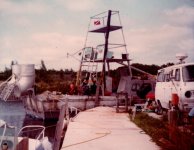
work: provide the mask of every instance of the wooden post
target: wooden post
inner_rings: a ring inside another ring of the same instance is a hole
[[[170,140],[175,141],[176,141],[177,135],[176,134],[176,130],[178,123],[178,110],[170,110],[168,111],[168,115],[169,129],[169,136]]]
[[[95,107],[99,106],[99,100],[100,86],[100,81],[98,80],[97,79],[96,84],[97,86],[95,100]]]
[[[68,117],[67,119],[68,115],[67,102],[65,102],[65,104],[61,106],[59,118],[59,120],[58,120],[55,132],[54,142],[53,146],[53,150],[59,150],[61,146],[61,141],[62,143],[61,139],[65,139],[64,138],[66,131],[68,123]],[[64,118],[66,122],[64,124]]]
[[[128,93],[125,93],[125,111],[128,112]]]
[[[169,110],[168,113],[168,117],[169,125],[173,126],[177,126],[178,122],[178,111],[176,110]]]

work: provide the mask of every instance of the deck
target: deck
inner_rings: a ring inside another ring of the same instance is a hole
[[[65,149],[66,150],[75,150],[79,149],[90,150],[116,150],[120,149],[125,150],[131,149],[136,150],[156,150],[161,149],[155,143],[151,141],[151,138],[147,135],[139,128],[133,123],[130,120],[127,113],[116,113],[116,108],[106,107],[95,107],[97,108],[90,109],[79,113],[76,118],[73,119],[69,124],[61,150]]]

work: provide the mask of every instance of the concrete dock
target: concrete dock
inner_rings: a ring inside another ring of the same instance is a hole
[[[130,121],[128,113],[116,113],[116,108],[104,107],[95,107],[97,108],[90,109],[79,113],[69,124],[61,150],[65,149],[70,150],[116,150],[120,149],[125,150],[158,150],[161,148],[155,144],[147,134],[146,134],[138,127],[132,122]]]

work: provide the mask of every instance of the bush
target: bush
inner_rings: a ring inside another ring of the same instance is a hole
[[[194,148],[194,140],[193,136],[194,136],[192,133],[188,133],[188,131],[186,130],[181,131],[178,127],[169,127],[169,125],[166,118],[161,119],[163,120],[156,119],[152,117],[148,116],[148,114],[146,113],[137,113],[134,120],[134,123],[138,126],[145,132],[149,135],[150,135],[153,141],[164,149],[172,150],[176,149],[177,150],[193,150]]]

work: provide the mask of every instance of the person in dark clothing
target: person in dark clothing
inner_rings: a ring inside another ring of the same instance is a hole
[[[82,82],[82,85],[83,95],[90,95],[90,92],[88,84],[88,80],[87,79],[83,79],[85,80]]]
[[[96,94],[96,90],[97,86],[96,87],[96,82],[97,81],[93,80],[93,84],[91,86],[91,94],[94,95]]]

